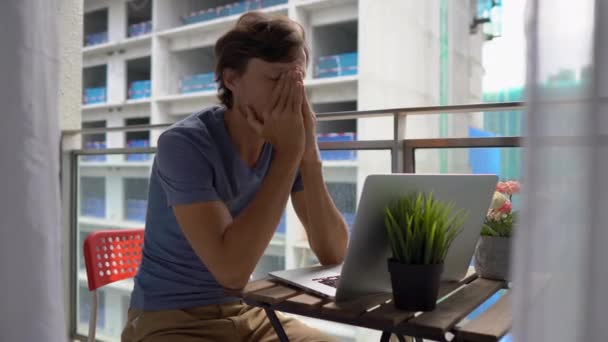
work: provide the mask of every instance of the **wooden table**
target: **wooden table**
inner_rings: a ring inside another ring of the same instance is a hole
[[[274,310],[382,331],[381,341],[389,341],[391,334],[396,335],[400,341],[404,341],[403,336],[411,336],[417,340],[456,341],[470,341],[474,342],[497,341],[507,333],[511,326],[511,314],[509,300],[510,294],[508,290],[493,306],[471,321],[461,323],[462,320],[494,294],[507,287],[504,282],[478,278],[471,269],[466,277],[459,282],[443,283],[440,288],[440,301],[434,311],[421,313],[401,311],[393,306],[391,293],[381,293],[360,298],[351,301],[338,303],[269,279],[258,280],[250,283],[241,291],[231,291],[227,294],[240,297],[249,305],[264,308],[281,341],[289,341]]]

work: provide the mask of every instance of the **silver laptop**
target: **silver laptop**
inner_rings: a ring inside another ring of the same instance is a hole
[[[497,175],[463,175],[395,174],[369,175],[365,180],[355,221],[351,233],[346,257],[343,265],[325,266],[315,266],[289,270],[270,272],[271,277],[328,298],[341,301],[369,294],[392,291],[386,260],[392,255],[383,222],[383,209],[395,198],[415,192],[433,193],[435,199],[453,202],[456,210],[461,209],[469,212],[467,220],[463,223],[462,231],[452,244],[446,257],[442,279],[449,281],[457,281],[463,278],[468,270],[478,237],[498,179]]]

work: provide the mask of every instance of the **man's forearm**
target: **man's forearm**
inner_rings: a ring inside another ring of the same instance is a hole
[[[323,176],[322,169],[322,165],[320,161],[302,163],[300,170],[304,186],[304,195],[307,212],[307,225],[306,229],[311,247],[322,264],[337,264],[342,262],[345,258],[348,235],[346,224],[341,214],[335,205],[326,187]]]
[[[229,255],[235,256],[239,261],[234,267],[240,267],[244,277],[248,277],[254,269],[272,237],[283,213],[290,193],[297,170],[297,165],[289,161],[284,161],[278,158],[271,165],[268,173],[251,203],[239,214],[227,228],[223,236],[224,244]]]

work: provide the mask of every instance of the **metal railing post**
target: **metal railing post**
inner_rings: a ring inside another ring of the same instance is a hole
[[[407,113],[397,112],[393,112],[393,119],[394,122],[393,127],[393,145],[391,149],[391,167],[392,173],[404,173],[404,164],[402,146],[403,148],[401,141],[405,140],[406,134]]]
[[[415,173],[415,147],[411,145],[409,140],[405,139],[402,143],[403,173]]]

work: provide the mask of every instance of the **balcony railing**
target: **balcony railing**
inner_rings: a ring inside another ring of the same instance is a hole
[[[520,102],[511,102],[507,103],[498,103],[400,108],[363,111],[318,113],[318,121],[334,121],[358,119],[385,118],[392,118],[392,131],[386,131],[386,139],[343,141],[319,141],[319,148],[323,151],[339,150],[360,151],[384,151],[390,153],[390,171],[394,173],[416,173],[416,152],[422,150],[468,149],[483,148],[512,148],[521,146],[521,137],[517,136],[433,138],[409,139],[406,135],[406,126],[409,118],[414,118],[441,114],[450,115],[513,111],[522,111],[525,105]],[[79,158],[83,156],[106,155],[150,154],[156,152],[156,147],[134,148],[116,148],[96,149],[66,148],[67,142],[75,137],[102,133],[154,131],[163,130],[171,124],[159,124],[155,125],[136,125],[121,127],[95,128],[62,131],[63,150],[62,175],[65,204],[64,214],[69,216],[70,244],[70,297],[71,327],[74,338],[84,340],[84,336],[78,332],[77,299],[80,266],[78,261],[81,247],[78,242],[80,237],[79,224],[79,168],[89,164],[80,163]],[[277,243],[283,243],[280,238]],[[381,133],[380,138],[385,137]]]

